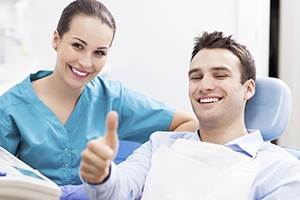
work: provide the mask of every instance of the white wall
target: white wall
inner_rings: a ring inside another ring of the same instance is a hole
[[[71,0],[66,0],[53,1],[43,0],[0,0],[0,55],[4,55],[4,58],[0,57],[0,95],[8,89],[25,78],[29,73],[37,70],[38,69],[53,69],[55,58],[55,54],[51,45],[51,38],[60,14],[62,10]]]
[[[196,0],[181,1],[177,0],[121,0],[117,1],[103,0],[102,2],[111,10],[116,19],[118,28],[115,40],[111,49],[106,69],[108,78],[121,80],[128,87],[166,102],[176,107],[184,109],[191,110],[187,92],[188,82],[187,75],[190,57],[193,45],[193,38],[204,31],[220,30],[228,34],[232,34],[239,41],[247,46],[256,59],[259,75],[268,75],[269,11],[269,0]],[[29,3],[24,15],[24,22],[29,35],[30,52],[28,57],[33,60],[37,60],[38,68],[53,68],[55,56],[51,46],[51,38],[62,9],[71,1],[67,0],[54,1],[40,0],[21,0]]]
[[[285,134],[279,138],[279,145],[284,145],[296,147],[300,148],[300,127],[299,123],[300,115],[300,92],[299,88],[300,82],[299,83],[300,66],[299,68],[300,62],[300,1],[298,0],[280,0],[280,30],[279,37],[280,35],[279,46],[279,77],[287,83],[291,89],[293,98],[293,106],[291,120],[290,124]]]
[[[122,80],[129,87],[169,103],[174,106],[188,110],[191,110],[187,92],[188,82],[187,75],[190,57],[193,45],[193,38],[204,31],[208,31],[221,30],[227,34],[233,34],[238,41],[247,45],[257,61],[258,71],[260,75],[268,75],[269,1],[251,0],[244,1],[234,0],[213,0],[209,1],[203,0],[186,1],[174,0],[166,0],[162,1],[158,0],[144,1],[137,0],[125,1],[118,1],[104,0],[103,2],[110,8],[116,19],[118,28],[116,38],[114,42],[108,64],[110,71],[109,78]]]

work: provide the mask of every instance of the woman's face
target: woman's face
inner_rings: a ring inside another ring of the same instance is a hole
[[[65,83],[70,87],[76,89],[81,88],[98,75],[106,63],[108,51],[113,39],[113,30],[99,19],[94,17],[89,17],[82,15],[78,15],[73,18],[70,25],[70,30],[60,37],[57,31],[54,32],[53,41],[53,46],[57,53],[57,59],[54,73],[58,74]]]

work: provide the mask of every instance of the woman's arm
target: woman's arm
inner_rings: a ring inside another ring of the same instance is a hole
[[[194,114],[181,110],[176,109],[175,113],[170,126],[169,127],[168,131],[173,131],[184,132],[189,131],[187,132],[192,132],[196,131],[199,127],[199,123]]]

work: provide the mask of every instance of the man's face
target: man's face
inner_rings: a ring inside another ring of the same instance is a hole
[[[198,53],[193,59],[190,64],[189,77],[189,96],[193,110],[197,117],[201,126],[207,126],[226,125],[226,123],[231,123],[244,118],[244,109],[246,100],[252,97],[254,93],[254,82],[249,80],[242,85],[241,82],[241,71],[240,73],[241,64],[239,58],[230,51],[222,48],[218,48],[214,49],[204,49],[198,52]],[[250,87],[248,86],[250,81]]]

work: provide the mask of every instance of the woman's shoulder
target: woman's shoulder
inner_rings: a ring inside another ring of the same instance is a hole
[[[30,85],[29,76],[26,78],[21,82],[16,84],[3,93],[0,97],[0,107],[6,106],[6,105],[15,103],[15,104],[22,100],[27,92],[23,89],[26,89],[28,84],[29,85]]]
[[[124,89],[124,87],[121,81],[111,80],[104,78],[100,76],[98,76],[93,79],[86,85],[86,89],[88,89],[93,95],[98,96],[119,96],[120,94]]]

